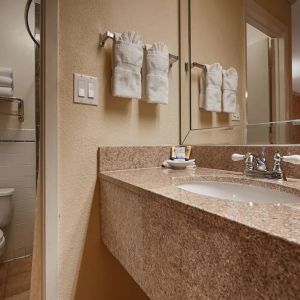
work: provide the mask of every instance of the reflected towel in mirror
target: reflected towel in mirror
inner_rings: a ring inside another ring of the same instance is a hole
[[[229,113],[235,113],[236,111],[236,96],[238,85],[238,74],[235,68],[232,67],[227,70],[223,70],[223,90],[222,99],[223,107],[223,111]]]
[[[0,76],[0,87],[7,87],[12,88],[13,86],[13,82],[12,78],[4,76]]]
[[[13,89],[9,87],[1,87],[0,85],[0,97],[12,97],[13,95]]]
[[[0,76],[11,78],[13,78],[13,72],[11,68],[5,67],[1,67],[0,65]]]
[[[219,63],[215,63],[211,65],[206,64],[206,72],[202,72],[200,77],[200,81],[199,106],[207,111],[216,112],[221,112],[221,103],[222,93],[221,89],[222,85],[222,67]]]

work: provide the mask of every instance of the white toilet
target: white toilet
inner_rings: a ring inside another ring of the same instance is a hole
[[[2,230],[1,229],[8,225],[10,223],[12,216],[12,197],[14,192],[14,188],[9,188],[1,189],[0,187],[0,260],[5,250],[5,237]]]

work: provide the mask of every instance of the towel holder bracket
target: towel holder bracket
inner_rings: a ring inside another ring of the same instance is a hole
[[[0,114],[3,114],[13,116],[17,116],[20,122],[24,122],[24,103],[23,99],[14,97],[0,97],[0,102],[4,102],[17,103],[18,107],[17,113],[6,113],[0,112]]]
[[[115,38],[115,34],[113,32],[107,31],[102,34],[100,32],[99,37],[99,45],[102,49],[104,47],[107,40],[110,39],[114,40]],[[170,69],[174,63],[179,60],[179,57],[175,55],[171,54],[169,54],[169,63]],[[149,45],[144,45],[144,48],[147,48],[148,46]]]
[[[114,33],[113,33],[109,31],[108,31],[104,33],[99,35],[99,46],[103,48],[104,47],[107,40],[110,39],[114,39],[115,36]]]
[[[196,62],[192,62],[191,65],[191,69],[194,68],[199,68],[205,71],[207,70],[206,66],[203,64],[198,63]],[[185,65],[185,71],[188,72],[189,68],[189,66],[190,64],[186,62]]]

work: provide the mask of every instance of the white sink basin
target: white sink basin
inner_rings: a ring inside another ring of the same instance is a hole
[[[292,194],[280,191],[267,188],[237,183],[231,183],[212,181],[201,181],[197,182],[189,183],[177,185],[181,189],[198,194],[212,197],[226,200],[247,202],[252,203],[269,203],[273,204],[294,203],[300,203],[300,197]]]

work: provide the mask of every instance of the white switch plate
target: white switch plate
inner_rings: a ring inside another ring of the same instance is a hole
[[[234,121],[240,121],[240,106],[238,103],[236,106],[236,112],[231,114],[231,120]]]
[[[74,86],[73,99],[74,103],[90,105],[97,106],[98,104],[98,78],[96,77],[89,76],[76,73],[74,73]],[[93,85],[93,93],[89,92],[89,87]],[[84,89],[84,93],[83,92],[82,90],[79,93],[79,89]],[[82,98],[81,94],[82,95],[85,94]]]

